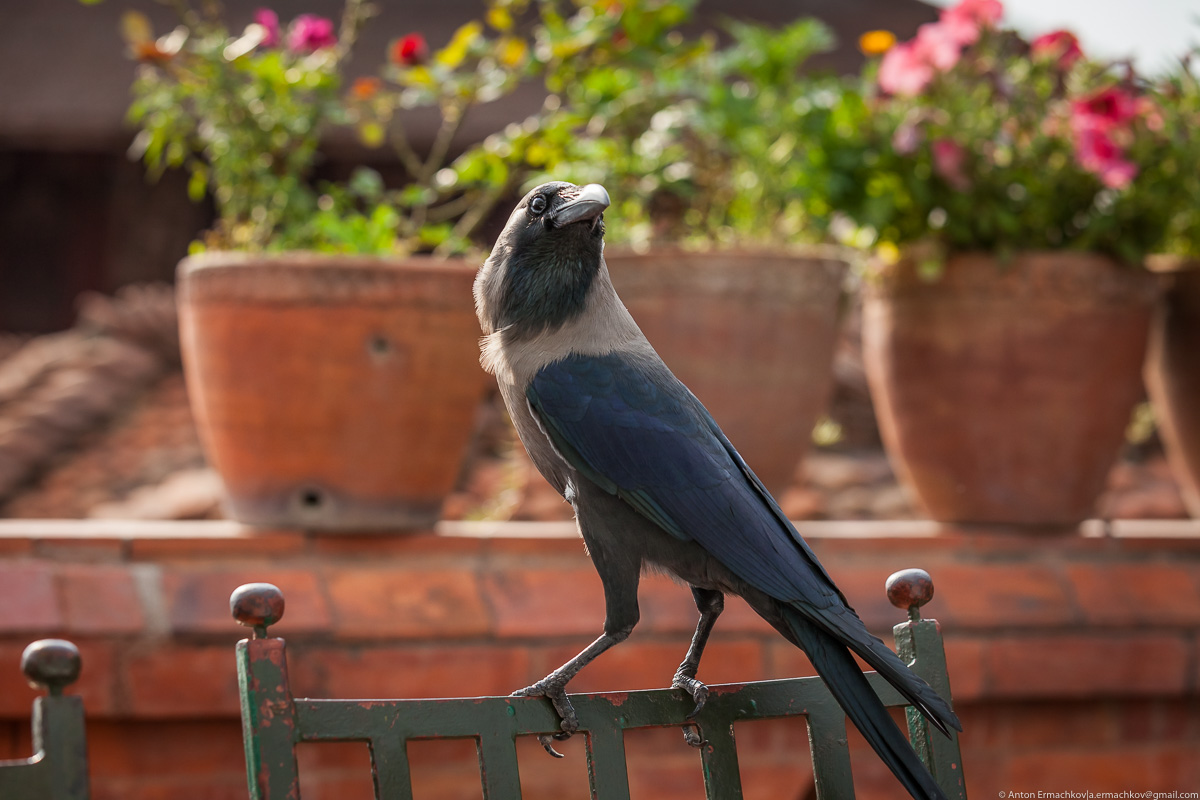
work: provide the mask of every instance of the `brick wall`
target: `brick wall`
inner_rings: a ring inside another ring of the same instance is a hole
[[[232,644],[244,634],[228,616],[228,593],[240,583],[262,580],[282,587],[288,612],[273,631],[288,640],[293,687],[299,695],[344,697],[506,694],[544,675],[595,637],[603,617],[602,588],[569,524],[449,524],[436,535],[398,537],[316,536],[287,532],[248,532],[231,523],[172,523],[0,521],[0,759],[28,755],[31,690],[24,687],[17,664],[23,646],[37,637],[64,636],[79,644],[85,664],[77,689],[87,704],[93,795],[98,800],[217,800],[246,797]],[[902,614],[884,598],[883,581],[894,570],[917,565],[932,572],[937,595],[925,612],[942,623],[956,704],[965,726],[962,742],[968,790],[973,797],[996,797],[1000,791],[1200,791],[1200,523],[1120,523],[1064,537],[942,531],[928,523],[807,523],[803,532],[870,628],[886,639]],[[629,640],[600,658],[570,685],[574,692],[666,686],[685,649],[697,616],[688,591],[659,576],[642,583],[642,621]],[[702,665],[701,678],[711,683],[811,674],[808,662],[737,600],[730,601]],[[804,798],[811,784],[803,722],[768,721],[742,724],[737,731],[747,798]],[[627,740],[634,798],[702,797],[699,759],[675,729],[633,732]],[[305,745],[300,753],[306,799],[371,797],[366,747],[360,745]],[[480,797],[473,746],[462,741],[413,745],[417,798]],[[532,739],[519,747],[526,798],[584,798],[587,785],[581,740],[564,743],[565,761],[551,760]],[[902,791],[854,734],[855,775],[861,798],[896,798]]]

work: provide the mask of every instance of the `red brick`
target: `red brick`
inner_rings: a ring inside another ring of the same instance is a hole
[[[846,597],[848,602],[870,630],[878,632],[890,632],[892,626],[907,619],[907,612],[894,607],[887,598],[885,588],[886,579],[893,573],[904,568],[905,561],[894,561],[889,564],[875,567],[852,567],[838,564],[828,567],[830,575]],[[939,603],[940,597],[936,596],[929,608],[929,616],[937,618],[937,613],[943,606]],[[939,582],[938,576],[934,575],[935,585]]]
[[[58,586],[68,630],[71,634],[136,633],[143,629],[145,621],[132,574],[126,567],[103,565],[64,565],[57,570]]]
[[[22,634],[47,635],[61,632],[64,624],[50,566],[43,562],[18,562],[0,563],[0,634]]]
[[[114,562],[122,559],[125,551],[125,541],[119,537],[109,536],[89,536],[85,531],[76,536],[56,536],[39,539],[35,543],[35,551],[39,557],[59,561],[94,562]]]
[[[1172,565],[1153,563],[1135,564],[1131,563],[1113,564],[1080,563],[1067,566],[1067,574],[1075,590],[1079,605],[1088,621],[1103,624],[1194,625],[1200,622],[1200,564]]]
[[[234,644],[218,646],[159,645],[147,643],[124,657],[123,688],[127,711],[136,717],[151,718],[213,718],[239,716],[240,710]]]
[[[1027,625],[1059,625],[1077,622],[1077,614],[1063,580],[1056,570],[1024,561],[940,566],[934,575],[936,614],[931,610],[928,616],[938,619],[949,628],[991,628]]]
[[[653,574],[643,577],[639,589],[639,604],[641,618],[638,629],[664,633],[677,633],[691,635],[695,629],[699,616],[690,588],[662,574]],[[725,608],[716,625],[716,630],[722,633],[748,633],[766,636],[779,635],[739,597],[728,595],[725,600]]]
[[[426,798],[430,800],[458,800],[462,798],[473,798],[480,793],[479,761],[475,741],[460,739],[410,741],[407,749],[412,769],[411,774],[413,797]]]
[[[495,616],[495,633],[502,637],[533,637],[544,638],[562,635],[590,634],[593,638],[602,632],[605,608],[602,586],[596,571],[589,566],[572,569],[506,569],[485,573],[483,580],[484,595]]]
[[[1189,644],[1179,637],[1168,634],[1140,634],[1088,635],[1084,634],[1003,636],[988,641],[985,656],[988,696],[1008,698],[1134,696],[1156,695],[1169,696],[1182,693],[1188,684]]]
[[[0,535],[0,556],[7,559],[33,555],[34,549],[32,539],[27,537],[12,535]]]
[[[357,647],[289,646],[288,663],[294,695],[339,698],[405,698],[506,695],[541,677],[531,671],[528,651],[524,648],[474,645],[456,646]]]
[[[1013,789],[1029,787],[1046,792],[1078,791],[1085,789],[1094,793],[1126,791],[1133,787],[1140,791],[1151,790],[1166,793],[1173,790],[1194,791],[1200,778],[1200,762],[1196,758],[1196,743],[1158,743],[1080,750],[1067,743],[1057,748],[1041,748],[1035,751],[1015,754],[1009,759],[1006,774]],[[982,792],[974,796],[991,796]]]
[[[121,780],[143,779],[148,783],[165,780],[170,775],[176,779],[189,778],[194,782],[215,775],[233,775],[241,779],[241,789],[245,791],[244,755],[240,719],[231,718],[222,720],[189,719],[185,720],[88,720],[89,769],[93,782],[112,785]]]
[[[329,569],[326,576],[330,599],[336,614],[336,629],[339,637],[352,638],[401,637],[422,638],[439,638],[477,635],[489,632],[490,624],[476,572],[464,569],[411,569],[343,568]]]
[[[675,672],[687,651],[690,639],[680,638],[675,641],[648,640],[635,633],[631,638],[605,652],[583,670],[570,684],[571,692],[598,692],[664,688],[669,687]],[[763,648],[760,642],[743,638],[732,640],[714,637],[707,646],[702,659],[698,676],[701,681],[713,685],[723,683],[739,683],[764,678]],[[581,647],[572,645],[548,648],[543,661],[547,672],[564,663],[580,651]]]
[[[379,534],[351,534],[339,533],[325,534],[315,533],[310,535],[309,543],[313,553],[323,559],[368,559],[374,561],[385,559],[408,559],[419,556],[444,555],[461,558],[479,554],[487,547],[487,539],[441,536],[426,531],[422,532]]]
[[[956,704],[972,701],[983,697],[985,689],[984,664],[985,643],[983,639],[954,638],[944,639],[947,666],[952,696]]]
[[[767,644],[767,677],[772,679],[815,676],[816,672],[811,663],[803,651],[778,635],[777,639]]]
[[[482,534],[476,537],[487,553],[502,557],[512,556],[520,559],[535,558],[564,558],[576,560],[580,564],[590,564],[581,538],[573,523],[544,523],[512,522],[508,523],[495,523],[496,529],[492,535]]]
[[[288,556],[303,553],[307,545],[304,533],[291,531],[259,531],[250,529],[227,535],[214,535],[203,529],[194,529],[185,523],[176,523],[176,527],[169,528],[160,535],[131,537],[127,542],[128,557],[136,561],[204,557],[209,558],[226,556],[239,558]]]
[[[82,663],[79,680],[66,689],[65,694],[76,694],[82,697],[88,717],[111,715],[116,708],[115,644],[104,641],[79,640],[74,642],[79,649]],[[29,718],[33,700],[43,692],[30,687],[20,668],[21,655],[31,640],[9,641],[0,642],[0,718]]]
[[[1066,741],[1074,747],[1100,749],[1114,745],[1126,731],[1126,726],[1139,715],[1135,713],[1122,714],[1122,706],[1147,712],[1158,701],[1148,700],[1097,702],[1088,699],[1062,700],[1045,698],[1036,700],[1010,701],[994,707],[1002,712],[996,724],[1004,729],[1004,748],[1014,751],[1061,746]],[[972,728],[970,740],[973,744],[978,741]]]
[[[318,578],[314,572],[302,569],[281,569],[274,566],[248,568],[239,564],[236,568],[164,566],[163,589],[171,628],[178,633],[213,633],[230,634],[241,630],[229,613],[229,598],[234,589],[245,583],[266,582],[278,586],[284,594],[286,605],[285,615],[281,622],[270,630],[278,635],[285,636],[293,632],[311,633],[329,630],[332,626],[331,615]]]

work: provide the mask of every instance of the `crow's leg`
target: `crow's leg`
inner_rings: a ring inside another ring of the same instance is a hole
[[[693,596],[701,615],[687,653],[674,676],[672,683],[673,687],[683,689],[691,695],[696,704],[694,708],[687,716],[687,720],[693,720],[699,713],[708,699],[709,688],[696,678],[703,651],[717,619],[723,610],[723,593],[717,590],[692,587]],[[691,727],[684,727],[684,737],[688,744],[694,747],[702,747],[704,742],[696,731]]]
[[[627,639],[639,619],[637,593],[640,576],[640,561],[633,561],[627,558],[608,558],[602,543],[592,544],[584,529],[591,557],[601,578],[605,594],[606,614],[603,633],[580,653],[541,680],[512,694],[516,696],[543,696],[550,700],[561,719],[561,732],[552,735],[554,739],[566,740],[580,727],[577,715],[565,692],[565,685],[583,668],[607,649]],[[539,740],[548,753],[556,757],[563,757],[552,747],[550,735],[539,735]]]

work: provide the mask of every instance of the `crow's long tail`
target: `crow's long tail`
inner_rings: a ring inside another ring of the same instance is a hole
[[[919,758],[910,743],[894,722],[877,696],[846,646],[826,632],[814,627],[793,609],[786,609],[785,616],[793,633],[835,698],[864,737],[909,793],[918,800],[946,800],[945,796]]]

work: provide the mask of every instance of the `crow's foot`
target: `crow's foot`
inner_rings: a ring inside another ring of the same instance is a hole
[[[687,674],[681,670],[673,677],[672,686],[687,691],[691,696],[696,704],[692,711],[685,718],[690,721],[695,719],[708,700],[709,690],[707,686],[692,676]],[[697,729],[692,726],[683,727],[684,738],[688,745],[698,748],[702,747],[708,742],[700,737]]]
[[[564,758],[562,754],[555,750],[552,744],[552,740],[564,741],[572,736],[579,727],[578,717],[565,692],[564,685],[548,678],[514,692],[510,696],[533,697],[545,697],[550,700],[560,718],[561,731],[551,735],[546,734],[538,735],[539,741],[548,754],[557,758]]]

